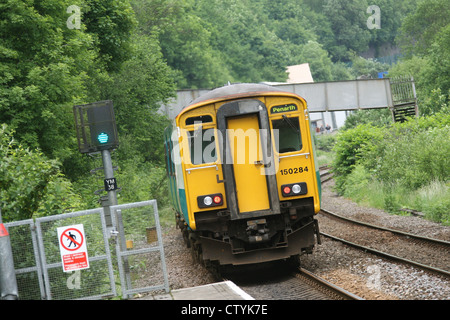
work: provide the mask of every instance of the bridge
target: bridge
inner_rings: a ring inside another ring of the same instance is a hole
[[[393,79],[385,78],[378,79],[370,79],[324,82],[298,83],[268,83],[271,85],[285,91],[295,93],[303,97],[307,101],[309,113],[318,113],[331,112],[389,108],[392,112],[395,121],[402,121],[406,115],[418,115],[414,82],[412,78]],[[172,119],[180,112],[182,108],[201,95],[209,91],[208,89],[195,89],[193,90],[178,90],[176,99],[164,106],[166,115]]]

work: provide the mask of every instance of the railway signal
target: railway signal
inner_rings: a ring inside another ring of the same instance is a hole
[[[112,164],[110,151],[118,147],[119,144],[112,100],[105,100],[83,105],[77,105],[73,107],[76,127],[79,150],[80,152],[89,154],[101,152],[104,172],[105,176],[104,182],[105,186],[105,190],[108,194],[108,201],[102,201],[102,206],[105,207],[105,218],[108,227],[112,226],[112,224],[109,207],[117,204],[117,197],[116,195],[117,185]]]
[[[117,148],[119,144],[117,131],[112,101],[107,100],[84,105],[80,105],[74,106],[74,113],[77,132],[78,143],[79,149],[81,153],[93,153],[105,150],[109,150]]]

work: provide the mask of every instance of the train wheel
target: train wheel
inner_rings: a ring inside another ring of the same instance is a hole
[[[191,243],[189,239],[189,233],[187,229],[188,228],[186,228],[182,230],[182,233],[183,239],[187,247],[187,248],[191,248]]]
[[[288,265],[288,267],[295,269],[299,268],[300,266],[300,254],[289,257],[286,261]]]
[[[203,262],[202,248],[200,242],[196,239],[195,235],[191,234],[190,238],[189,236],[190,242],[191,253],[194,261],[201,264],[205,264]]]

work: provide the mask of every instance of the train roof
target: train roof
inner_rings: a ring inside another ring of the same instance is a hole
[[[210,91],[202,95],[190,103],[190,105],[198,103],[203,101],[220,98],[225,96],[243,94],[252,94],[260,92],[270,92],[277,91],[282,92],[282,90],[269,85],[264,84],[248,83],[239,83],[237,84],[232,84],[217,88]]]
[[[239,83],[237,84],[232,84],[217,88],[210,91],[200,96],[191,102],[183,108],[183,111],[189,107],[196,104],[206,101],[210,100],[214,100],[226,98],[230,96],[253,96],[258,93],[277,92],[286,92],[270,85],[263,84],[251,83]]]
[[[216,88],[201,95],[197,98],[192,101],[188,104],[178,113],[177,117],[186,111],[193,109],[203,104],[202,103],[207,101],[212,102],[219,100],[234,98],[240,98],[256,96],[262,94],[272,93],[274,94],[281,93],[299,96],[293,93],[283,90],[273,86],[261,83],[238,83],[236,84],[232,84],[226,85],[222,87]]]

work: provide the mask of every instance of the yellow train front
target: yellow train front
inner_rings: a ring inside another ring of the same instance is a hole
[[[296,259],[303,253],[311,253],[316,241],[320,241],[317,220],[313,217],[320,209],[320,181],[317,167],[314,161],[314,152],[305,100],[297,95],[281,91],[274,87],[261,84],[234,84],[212,90],[195,100],[181,111],[165,131],[166,162],[171,197],[176,213],[177,226],[181,229],[185,240],[201,261],[215,265],[240,265],[292,258]]]

